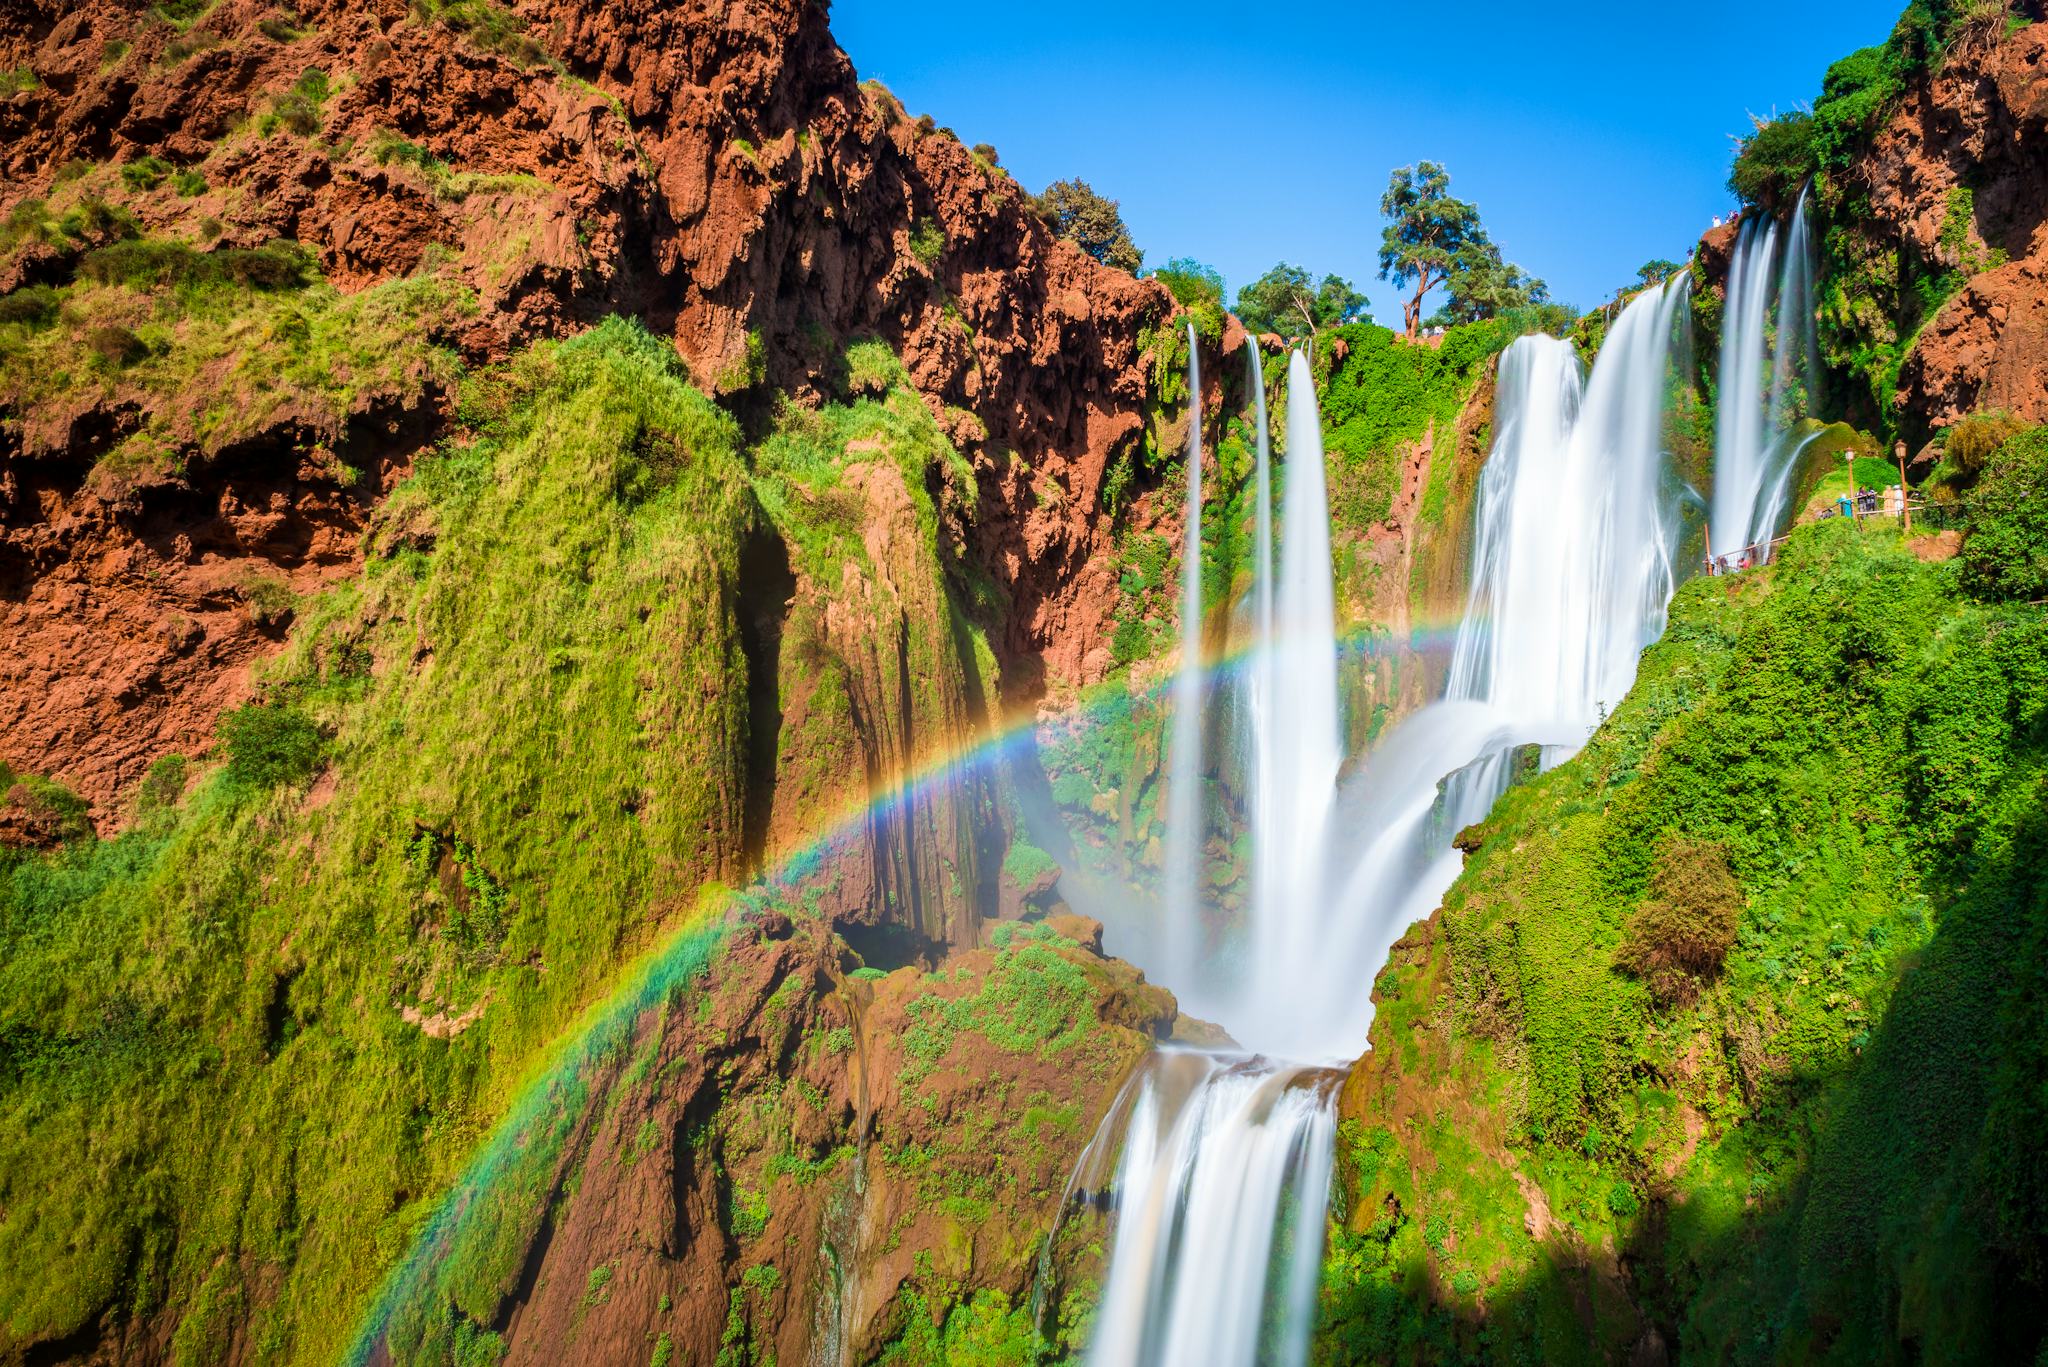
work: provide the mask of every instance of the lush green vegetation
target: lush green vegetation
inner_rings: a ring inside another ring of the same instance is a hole
[[[1367,321],[1367,301],[1348,280],[1328,273],[1317,283],[1305,268],[1282,262],[1237,293],[1235,311],[1246,328],[1256,334],[1272,333],[1295,342],[1321,329],[1341,324]]]
[[[1054,182],[1032,200],[1032,209],[1048,223],[1056,236],[1073,242],[1094,259],[1114,268],[1136,273],[1142,265],[1143,255],[1123,222],[1117,202],[1103,197],[1084,181],[1071,179]]]
[[[1375,1052],[1347,1096],[1337,1224],[1326,1269],[1318,1361],[1601,1361],[1625,1354],[1651,1326],[1684,1357],[1728,1361],[2032,1360],[2041,1339],[2048,1158],[2041,1136],[2048,1058],[2039,1004],[2048,988],[2048,908],[2039,874],[2048,853],[2048,616],[2040,608],[1970,601],[1967,569],[1921,563],[1892,532],[1832,521],[1800,533],[1767,573],[1686,585],[1634,691],[1577,760],[1511,793],[1462,843],[1477,847],[1435,930],[1410,936],[1381,980]]]
[[[224,763],[192,785],[155,783],[155,815],[114,840],[81,839],[53,857],[9,855],[0,874],[0,1242],[0,1318],[14,1336],[68,1334],[109,1305],[136,1317],[181,1308],[181,1360],[209,1360],[237,1319],[267,1357],[333,1361],[376,1275],[408,1247],[542,1050],[612,984],[621,961],[675,929],[741,869],[738,797],[746,737],[745,666],[733,620],[739,545],[754,515],[733,425],[682,379],[669,345],[615,321],[464,383],[462,431],[390,499],[372,533],[365,576],[305,606],[289,652],[267,673],[258,704],[223,721]]]
[[[1391,330],[1367,324],[1347,325],[1334,333],[1348,345],[1343,363],[1330,367],[1320,396],[1333,520],[1342,528],[1363,528],[1386,517],[1399,486],[1401,457],[1408,446],[1422,437],[1432,424],[1447,430],[1487,364],[1522,332],[1513,320],[1496,320],[1450,329],[1439,347],[1406,346]]]
[[[89,199],[54,221],[39,201],[18,206],[9,224],[17,232],[76,251],[74,280],[61,286],[33,286],[0,298],[0,404],[26,419],[92,402],[134,401],[144,420],[101,460],[107,474],[128,480],[175,475],[190,456],[210,454],[276,424],[285,413],[309,427],[334,432],[369,403],[454,383],[455,359],[438,340],[474,307],[468,291],[435,274],[398,279],[346,296],[319,280],[308,252],[284,239],[256,249],[202,248],[186,241],[136,236],[121,212]],[[82,252],[96,236],[113,239]]]

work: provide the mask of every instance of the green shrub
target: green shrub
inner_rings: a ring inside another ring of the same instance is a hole
[[[1057,875],[1061,868],[1049,853],[1020,838],[1013,840],[1002,862],[1002,874],[1015,886],[1021,889],[1028,888],[1047,875]]]
[[[183,242],[158,239],[123,240],[89,253],[80,264],[80,275],[101,284],[119,284],[138,289],[231,282],[251,288],[269,290],[300,288],[311,282],[315,266],[310,252],[298,243],[282,239],[254,249],[224,249],[204,253]]]
[[[16,324],[33,329],[47,325],[57,318],[61,303],[61,294],[49,285],[28,285],[0,297],[0,325]]]
[[[32,70],[27,65],[0,71],[0,98],[6,98],[39,87],[40,83]]]
[[[2028,430],[2028,425],[2005,409],[1970,414],[1949,428],[1943,447],[1944,457],[1964,473],[1973,478],[1981,474],[1993,456],[2013,438]]]
[[[927,267],[935,267],[943,255],[947,241],[943,227],[934,219],[926,219],[917,224],[911,234],[909,243],[912,254]]]
[[[885,342],[871,338],[854,342],[847,346],[844,354],[845,388],[849,397],[883,397],[894,387],[908,383],[908,376],[901,360]]]
[[[64,237],[79,242],[100,243],[130,239],[140,235],[141,225],[136,216],[124,208],[111,205],[96,197],[88,197],[66,212],[56,225],[56,231]]]
[[[1989,461],[1969,501],[1966,528],[1959,554],[1963,584],[1968,592],[1981,599],[2030,601],[2048,598],[2048,429],[2037,429],[2008,440]]]
[[[307,67],[290,89],[273,98],[269,114],[259,121],[259,131],[266,136],[279,125],[300,136],[310,136],[318,131],[321,125],[322,107],[330,92],[330,82],[326,72],[319,67]]]
[[[1813,115],[1797,111],[1757,125],[1755,131],[1741,142],[1728,180],[1729,189],[1744,202],[1774,212],[1788,208],[1817,169]]]
[[[525,22],[504,7],[489,0],[413,0],[413,12],[424,22],[438,22],[463,35],[476,46],[505,57],[519,67],[548,64],[550,58],[545,48],[525,32]]]
[[[291,706],[252,703],[223,715],[218,728],[229,760],[225,771],[231,783],[253,791],[299,781],[310,775],[320,762],[325,743],[322,731],[312,719]]]
[[[281,624],[289,618],[296,605],[296,596],[286,581],[274,575],[252,574],[243,579],[239,587],[245,609],[256,626],[267,628]]]
[[[11,807],[26,814],[32,822],[65,841],[73,840],[90,833],[89,803],[58,782],[41,776],[16,774],[4,764],[0,764],[0,806]]]
[[[121,179],[131,189],[145,192],[154,189],[170,172],[169,165],[153,155],[147,155],[123,165],[120,170]]]
[[[1172,258],[1165,266],[1153,270],[1150,277],[1163,283],[1193,319],[1198,334],[1213,347],[1220,345],[1225,314],[1224,301],[1226,289],[1223,277],[1213,268],[1191,258]]]
[[[1617,965],[1644,982],[1661,1005],[1687,1005],[1697,996],[1702,982],[1717,977],[1735,940],[1744,904],[1724,844],[1673,833],[1665,838],[1655,854],[1649,896],[1632,915],[1616,957]]]
[[[181,197],[190,198],[204,193],[208,187],[207,182],[203,174],[192,168],[182,168],[173,173],[171,179],[173,188]]]
[[[84,338],[87,348],[101,360],[116,367],[130,366],[149,356],[149,348],[136,333],[125,327],[113,324],[102,324],[88,328]]]
[[[182,799],[189,779],[190,764],[182,754],[170,754],[161,757],[152,763],[135,790],[133,801],[138,816],[145,817],[175,808]]]

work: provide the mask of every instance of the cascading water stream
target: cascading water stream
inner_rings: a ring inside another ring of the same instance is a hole
[[[1587,382],[1569,345],[1547,337],[1522,338],[1501,361],[1498,434],[1480,487],[1475,578],[1457,645],[1449,697],[1403,721],[1343,783],[1330,540],[1318,411],[1306,355],[1290,360],[1279,565],[1270,617],[1258,605],[1252,661],[1254,776],[1249,815],[1254,861],[1244,994],[1227,1002],[1223,1022],[1254,1056],[1160,1052],[1113,1109],[1125,1129],[1113,1190],[1115,1230],[1090,1358],[1099,1364],[1295,1364],[1306,1357],[1333,1142],[1335,1066],[1363,1052],[1371,1017],[1365,991],[1404,927],[1433,910],[1460,867],[1451,836],[1484,815],[1505,786],[1518,748],[1534,744],[1553,760],[1576,749],[1632,682],[1639,652],[1660,630],[1672,586],[1676,515],[1660,440],[1670,343],[1686,299],[1684,280],[1641,294],[1618,319]],[[1262,534],[1272,509],[1261,499]]]
[[[1589,728],[1628,691],[1641,650],[1664,628],[1664,607],[1675,585],[1676,507],[1665,491],[1661,454],[1664,374],[1678,312],[1687,301],[1687,276],[1638,297],[1613,325],[1590,380],[1585,383],[1572,345],[1540,334],[1511,345],[1498,367],[1497,411],[1503,415],[1481,483],[1473,577],[1447,689],[1450,699],[1489,703],[1511,724]]]
[[[1252,808],[1253,888],[1248,982],[1233,1019],[1246,1043],[1290,1057],[1318,1057],[1298,1047],[1308,1042],[1260,1029],[1257,1017],[1295,991],[1293,976],[1314,957],[1325,919],[1323,885],[1325,837],[1343,753],[1338,701],[1336,629],[1328,509],[1320,422],[1307,352],[1296,351],[1289,362],[1286,439],[1289,471],[1283,498],[1278,577],[1270,629],[1254,649],[1271,703],[1264,711],[1259,772],[1266,775]]]
[[[1721,556],[1767,545],[1778,530],[1791,473],[1802,443],[1787,430],[1811,367],[1813,316],[1807,194],[1803,192],[1782,240],[1778,223],[1765,217],[1744,222],[1731,259],[1722,320],[1714,475],[1710,517],[1711,554]]]
[[[1197,335],[1193,323],[1188,324],[1189,361],[1189,431],[1186,457],[1187,487],[1183,545],[1180,658],[1173,689],[1173,715],[1169,754],[1167,830],[1162,944],[1167,961],[1160,969],[1165,980],[1185,988],[1192,984],[1202,930],[1198,891],[1199,865],[1204,838],[1202,729],[1203,693],[1201,558],[1202,539],[1201,394]]]

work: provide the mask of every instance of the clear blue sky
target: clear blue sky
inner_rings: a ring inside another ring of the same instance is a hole
[[[1281,259],[1347,276],[1368,294],[1380,322],[1399,318],[1392,289],[1377,279],[1378,201],[1392,168],[1426,158],[1446,163],[1455,193],[1474,202],[1509,259],[1550,282],[1555,297],[1592,308],[1652,257],[1683,259],[1714,216],[1734,207],[1724,184],[1733,141],[1758,116],[1810,104],[1831,61],[1886,37],[1906,0],[1727,0],[1705,6],[1603,0],[1567,5],[1489,0],[1406,0],[1401,5],[1317,0],[1231,6],[1099,0],[833,0],[832,27],[863,78],[881,78],[914,114],[929,113],[969,143],[989,142],[1028,189],[1076,175],[1117,201],[1150,266],[1186,254],[1220,268],[1233,291]]]

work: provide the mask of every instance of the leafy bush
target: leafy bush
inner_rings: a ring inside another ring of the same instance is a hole
[[[33,825],[64,841],[76,840],[90,832],[89,803],[58,782],[41,776],[15,774],[5,763],[0,763],[0,808],[10,807],[24,814]]]
[[[96,197],[88,197],[66,212],[56,225],[56,232],[63,237],[78,242],[100,243],[130,239],[140,235],[141,225],[136,216],[124,208],[111,205]]]
[[[1943,447],[1943,462],[1956,482],[1965,485],[1974,483],[1982,474],[1993,458],[2010,440],[2028,430],[2028,425],[2004,409],[1968,415],[1948,429]]]
[[[204,193],[208,187],[207,182],[203,174],[193,168],[183,168],[173,173],[171,179],[173,188],[181,197],[190,198]]]
[[[1754,132],[1740,144],[1728,181],[1729,189],[1742,201],[1774,213],[1789,207],[1817,169],[1813,116],[1801,111],[1758,123]]]
[[[290,617],[296,605],[296,596],[286,581],[273,575],[251,574],[240,583],[239,588],[245,609],[254,625],[265,628],[282,624]]]
[[[25,65],[14,68],[0,71],[0,100],[38,87],[40,83],[32,70]]]
[[[1163,283],[1194,321],[1199,335],[1212,346],[1220,346],[1225,315],[1224,300],[1226,289],[1223,277],[1214,268],[1191,258],[1177,257],[1151,272],[1151,277]]]
[[[1989,461],[1970,500],[1967,525],[1959,555],[1964,588],[1979,599],[2031,601],[2048,598],[2048,429],[2038,429],[2008,440]]]
[[[100,324],[88,329],[84,338],[87,348],[101,360],[118,368],[135,364],[148,356],[149,348],[136,333],[125,327],[115,324]]]
[[[279,125],[300,136],[310,136],[320,129],[322,108],[330,92],[330,82],[326,72],[319,67],[307,67],[290,89],[273,98],[270,111],[259,123],[259,131],[267,136]]]
[[[1735,940],[1744,902],[1730,865],[1728,848],[1723,844],[1674,833],[1666,837],[1656,852],[1648,897],[1630,919],[1615,962],[1643,982],[1662,1005],[1685,1005],[1697,996],[1701,983],[1718,975]]]
[[[936,220],[926,219],[916,225],[910,236],[909,243],[912,254],[927,267],[935,267],[943,255],[947,240],[943,227]]]
[[[546,49],[525,31],[525,22],[503,6],[488,0],[413,0],[412,10],[424,22],[439,22],[481,48],[504,57],[520,68],[547,64],[550,59]]]
[[[870,338],[850,343],[844,352],[845,390],[849,396],[881,397],[897,385],[907,383],[907,374],[901,360],[887,344],[879,339]]]
[[[145,192],[153,189],[169,174],[170,166],[151,154],[122,165],[120,171],[121,179],[130,189]]]
[[[1050,225],[1056,236],[1071,241],[1096,260],[1117,269],[1137,273],[1144,259],[1122,219],[1117,202],[1099,195],[1084,180],[1072,179],[1055,182],[1031,201],[1034,211]]]
[[[1050,854],[1025,840],[1019,838],[1013,840],[1002,862],[1002,873],[1016,888],[1027,889],[1047,875],[1057,876],[1061,867]]]
[[[326,742],[320,727],[305,714],[290,706],[252,703],[223,715],[218,728],[229,759],[225,771],[230,782],[245,789],[260,790],[305,779],[318,765]]]
[[[30,328],[45,326],[57,318],[62,298],[57,290],[47,285],[30,285],[0,296],[0,325],[15,324]]]
[[[184,756],[176,753],[160,757],[152,763],[134,792],[133,803],[138,817],[148,817],[176,807],[182,798],[189,779],[190,764]]]

